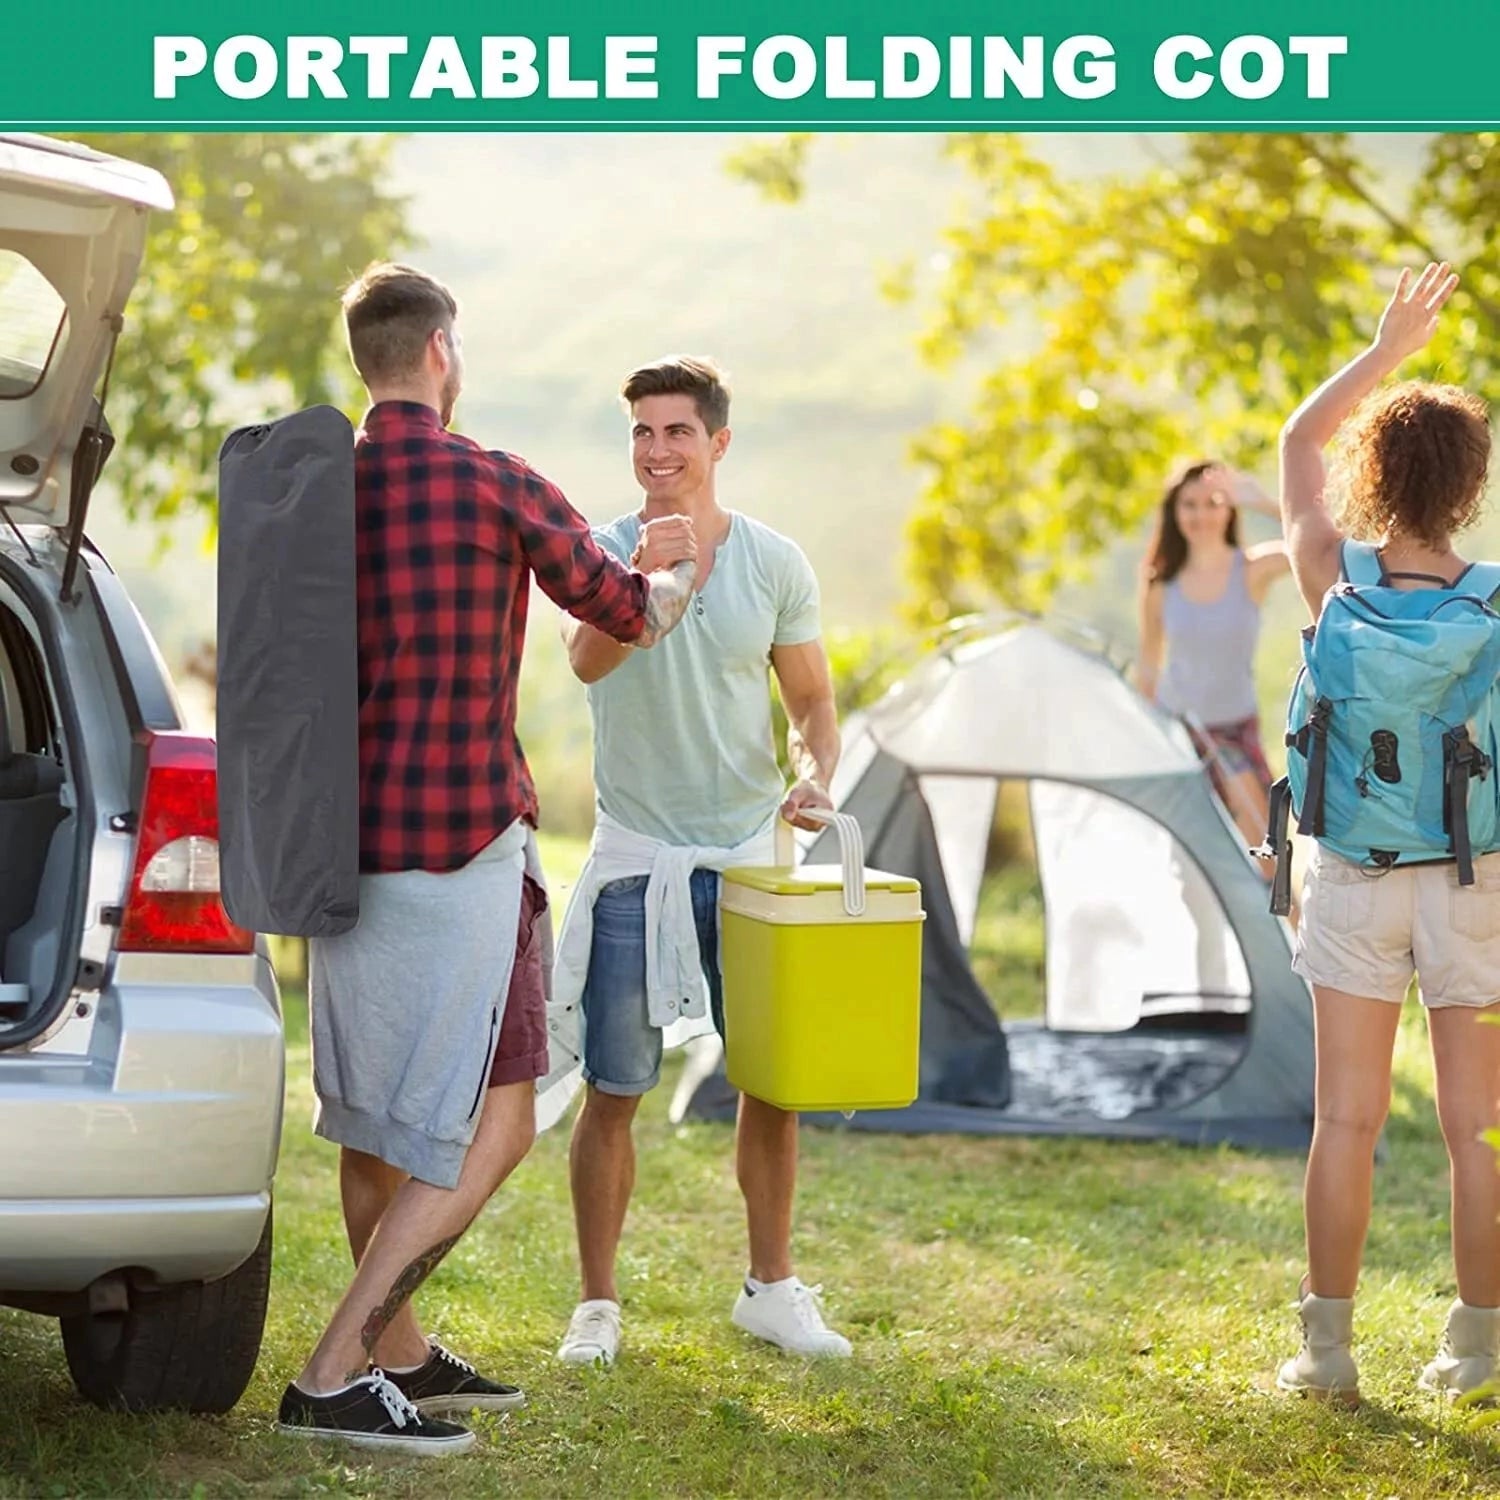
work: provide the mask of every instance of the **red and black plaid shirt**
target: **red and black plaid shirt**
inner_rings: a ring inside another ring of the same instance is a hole
[[[367,872],[455,870],[519,817],[536,820],[536,794],[514,727],[531,574],[558,605],[622,642],[636,639],[644,628],[647,581],[609,556],[592,540],[589,525],[552,484],[514,457],[445,431],[435,410],[419,403],[381,401],[370,409],[356,438],[356,522],[360,701],[361,869]]]

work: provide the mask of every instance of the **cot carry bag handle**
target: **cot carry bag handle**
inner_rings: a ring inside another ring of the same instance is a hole
[[[833,826],[839,840],[842,871],[842,894],[844,909],[849,916],[862,916],[866,905],[863,835],[859,823],[852,815],[815,808],[802,809],[802,816]],[[778,815],[775,830],[775,863],[791,869],[797,861],[793,826]]]

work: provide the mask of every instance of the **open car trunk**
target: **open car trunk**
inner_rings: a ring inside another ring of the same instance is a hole
[[[107,954],[102,932],[88,939],[99,952],[85,953],[84,929],[94,829],[77,692],[90,690],[72,680],[63,660],[86,661],[93,635],[87,606],[73,591],[88,502],[110,443],[101,397],[144,249],[148,212],[172,207],[172,193],[158,173],[78,145],[35,136],[0,134],[0,1048],[30,1040],[55,1020],[73,987],[98,984]],[[103,701],[88,704],[92,736],[103,727]]]
[[[149,209],[170,209],[173,197],[158,173],[67,143],[0,133],[0,508],[11,523],[41,522],[69,533],[75,550],[82,533],[84,509],[101,461],[90,416],[95,389],[108,367],[143,254]]]
[[[81,759],[65,743],[56,682],[48,669],[46,642],[0,566],[0,1049],[34,1035],[53,1020],[77,973],[88,878],[88,842],[80,836]]]

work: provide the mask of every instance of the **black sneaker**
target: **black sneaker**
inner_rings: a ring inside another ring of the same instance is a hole
[[[455,1423],[425,1418],[378,1368],[338,1392],[326,1396],[310,1395],[294,1384],[288,1385],[281,1402],[277,1431],[289,1436],[335,1439],[357,1446],[419,1456],[449,1456],[467,1452],[475,1443],[475,1434]]]
[[[492,1381],[478,1374],[474,1367],[450,1351],[435,1339],[429,1339],[431,1354],[425,1363],[412,1372],[386,1372],[386,1378],[398,1387],[407,1400],[423,1414],[460,1413],[476,1410],[494,1412],[514,1410],[527,1404],[524,1393],[517,1387]]]

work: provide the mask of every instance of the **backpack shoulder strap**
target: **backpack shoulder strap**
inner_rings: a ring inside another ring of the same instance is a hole
[[[1345,538],[1341,543],[1340,554],[1341,579],[1352,584],[1364,586],[1378,586],[1384,581],[1385,571],[1379,555],[1379,548],[1372,544]]]
[[[1463,592],[1471,594],[1487,601],[1494,601],[1500,593],[1500,563],[1490,562],[1480,562],[1470,565],[1455,586]]]

